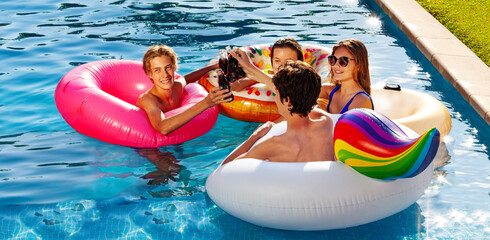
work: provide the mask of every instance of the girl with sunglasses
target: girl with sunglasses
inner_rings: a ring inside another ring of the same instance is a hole
[[[334,114],[343,113],[351,109],[358,108],[366,108],[375,110],[370,94],[370,82],[369,67],[367,49],[361,41],[353,39],[348,39],[340,42],[333,47],[332,53],[328,58],[331,69],[329,73],[328,78],[333,85],[323,85],[318,102],[321,108],[324,108],[327,112]],[[329,99],[328,104],[325,108],[323,99]]]

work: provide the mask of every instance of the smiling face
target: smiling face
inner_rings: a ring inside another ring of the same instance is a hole
[[[274,73],[277,73],[279,67],[289,60],[295,61],[298,60],[298,54],[295,50],[288,47],[280,47],[274,49],[273,59],[271,59]]]
[[[336,65],[331,66],[333,75],[333,79],[338,83],[340,83],[343,81],[354,80],[354,74],[357,67],[356,65],[356,61],[354,60],[349,60],[348,65],[344,67],[340,66],[339,61],[339,60],[334,64]],[[354,55],[349,52],[346,47],[341,47],[337,49],[336,50],[333,54],[337,59],[341,57],[346,57],[349,59],[355,59]]]
[[[171,89],[174,83],[174,66],[170,57],[165,55],[159,57],[155,57],[150,60],[150,69],[149,76],[152,80],[156,87],[167,90]]]

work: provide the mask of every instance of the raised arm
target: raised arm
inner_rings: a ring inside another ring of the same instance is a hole
[[[261,138],[267,134],[274,124],[274,123],[270,122],[267,122],[262,125],[255,130],[248,139],[236,148],[233,152],[229,154],[223,162],[222,164],[224,164],[236,159],[244,158],[250,150],[251,147]]]
[[[240,65],[249,78],[265,84],[270,89],[275,92],[275,87],[272,81],[272,76],[264,72],[258,68],[254,65],[246,52],[238,48],[234,48],[231,52],[232,56],[236,58],[240,64]]]
[[[231,90],[234,91],[240,91],[258,82],[254,80],[247,77],[243,77],[245,78],[238,79],[237,81],[230,83]]]
[[[184,75],[184,80],[185,78],[186,83],[192,83],[197,81],[205,74],[210,71],[218,68],[218,64],[216,61],[216,63],[196,70]]]
[[[232,94],[228,92],[227,94],[228,90],[219,90],[219,87],[214,87],[210,92],[207,97],[184,111],[172,116],[167,118],[158,106],[156,97],[148,94],[142,95],[138,101],[137,106],[141,108],[146,112],[152,126],[156,130],[162,134],[166,135],[174,131],[182,126],[207,109],[216,105],[222,103],[228,102],[230,100],[224,100],[225,98],[230,96]]]

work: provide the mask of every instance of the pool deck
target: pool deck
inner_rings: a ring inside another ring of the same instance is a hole
[[[489,125],[490,123],[490,68],[437,20],[414,0],[374,0],[408,37],[425,56],[436,68],[459,92]]]

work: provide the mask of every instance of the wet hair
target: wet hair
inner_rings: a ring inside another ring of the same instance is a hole
[[[155,58],[157,57],[168,56],[171,60],[174,70],[176,71],[178,67],[177,62],[177,56],[173,49],[168,46],[164,45],[153,45],[149,47],[149,48],[146,52],[143,57],[143,68],[145,72],[149,77],[151,70],[151,68],[150,61]]]
[[[336,50],[342,47],[346,48],[353,56],[355,60],[350,60],[356,63],[354,70],[354,80],[369,94],[371,94],[371,86],[369,68],[368,54],[367,50],[365,46],[361,41],[354,39],[347,39],[340,42],[333,47],[332,52],[332,56]],[[333,68],[331,68],[327,78],[333,83],[337,85],[340,84],[334,81],[333,74]]]
[[[274,49],[277,48],[289,48],[297,52],[297,60],[304,61],[304,57],[302,52],[302,48],[301,47],[297,41],[291,38],[282,38],[284,39],[277,40],[273,45],[271,51],[271,62],[273,62],[274,54]]]
[[[321,90],[321,77],[316,72],[313,67],[306,63],[298,60],[299,61],[288,61],[280,67],[277,73],[273,76],[272,80],[278,92],[281,102],[288,99],[291,106],[289,110],[291,114],[296,113],[304,117],[308,116],[308,115],[316,104]]]

